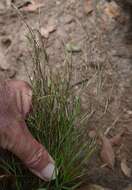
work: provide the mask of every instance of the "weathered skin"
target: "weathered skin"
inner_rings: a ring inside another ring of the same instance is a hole
[[[0,145],[1,147],[10,151],[15,154],[18,158],[20,158],[29,169],[31,171],[36,175],[42,179],[48,181],[55,177],[53,174],[54,166],[54,162],[44,147],[33,138],[26,125],[25,120],[26,117],[30,110],[32,102],[32,92],[30,87],[27,82],[21,81],[13,80],[10,80],[6,81],[1,81],[0,84]]]

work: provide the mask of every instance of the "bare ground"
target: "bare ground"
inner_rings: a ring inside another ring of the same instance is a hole
[[[37,29],[41,27],[45,28],[49,22],[56,24],[56,30],[48,35],[50,36],[45,40],[45,44],[51,65],[57,71],[63,68],[65,60],[65,48],[67,44],[73,43],[80,50],[73,53],[72,58],[74,72],[72,78],[73,84],[84,80],[88,81],[83,85],[76,85],[75,87],[76,93],[81,95],[82,103],[82,112],[85,111],[90,114],[85,119],[85,124],[91,129],[99,129],[105,132],[109,129],[109,135],[113,135],[119,133],[121,129],[125,128],[127,132],[125,133],[122,144],[115,149],[117,156],[116,165],[114,170],[109,169],[106,167],[101,167],[103,163],[101,161],[98,153],[92,160],[90,164],[90,170],[88,178],[88,183],[95,183],[114,190],[118,190],[125,189],[128,185],[132,185],[132,177],[127,177],[121,172],[120,165],[121,157],[125,155],[128,161],[128,165],[132,170],[132,86],[132,43],[130,23],[129,18],[129,14],[118,9],[116,11],[117,14],[107,12],[103,5],[108,5],[105,0],[101,0],[97,3],[97,7],[93,7],[93,11],[87,14],[84,5],[85,1],[81,0],[51,0],[53,1],[45,0],[40,12],[36,11],[30,13],[26,11],[21,12],[25,20],[32,28]],[[28,80],[27,74],[25,68],[25,64],[29,72],[32,73],[32,64],[30,55],[28,50],[29,45],[27,41],[28,30],[18,12],[12,8],[6,9],[4,4],[0,3],[0,78],[14,78]],[[15,1],[17,7],[19,5],[19,1]],[[85,190],[90,188],[84,187]]]

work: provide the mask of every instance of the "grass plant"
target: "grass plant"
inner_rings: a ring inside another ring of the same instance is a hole
[[[37,41],[35,35],[31,29],[29,39],[32,49],[31,54],[33,65],[33,75],[30,79],[31,84],[33,91],[33,108],[26,122],[30,130],[35,138],[45,146],[56,162],[56,166],[59,170],[59,174],[57,175],[56,180],[49,183],[45,183],[38,178],[31,174],[19,160],[13,155],[8,153],[3,153],[8,155],[6,158],[0,157],[0,167],[2,171],[4,171],[6,178],[8,174],[11,180],[10,187],[11,189],[20,190],[73,190],[78,188],[83,182],[84,176],[88,173],[86,165],[95,149],[95,140],[85,139],[87,128],[83,126],[83,122],[79,124],[80,108],[81,103],[80,98],[76,96],[71,86],[72,67],[71,54],[65,51],[65,69],[62,71],[54,72],[54,68],[50,66],[48,56],[45,49],[43,45],[41,36],[39,34],[39,41]],[[9,189],[6,187],[8,179],[4,179],[1,188],[2,190]]]

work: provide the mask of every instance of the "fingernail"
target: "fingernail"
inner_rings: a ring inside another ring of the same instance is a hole
[[[57,176],[58,172],[56,172],[56,169],[54,164],[53,163],[49,163],[42,171],[41,173],[43,177],[49,181],[51,180],[55,180],[56,178],[56,174]]]

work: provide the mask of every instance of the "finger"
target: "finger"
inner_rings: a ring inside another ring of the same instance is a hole
[[[11,92],[12,90],[14,94],[15,92],[16,102],[18,109],[20,112],[24,117],[25,118],[28,114],[30,112],[32,105],[32,90],[30,86],[27,82],[19,80],[9,80],[7,81],[9,88],[10,86]]]

